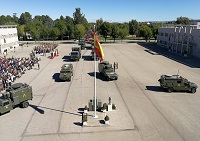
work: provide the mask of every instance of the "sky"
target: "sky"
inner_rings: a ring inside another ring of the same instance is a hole
[[[73,14],[76,8],[80,8],[82,13],[84,14],[86,19],[90,22],[94,22],[102,17],[103,21],[112,22],[128,22],[134,19],[139,22],[156,21],[175,21],[179,16],[187,17],[190,19],[200,19],[200,0],[0,0],[0,15],[13,15],[13,13],[17,13],[17,17],[20,17],[21,13],[28,12],[32,15],[32,18],[37,15],[48,15],[54,20],[60,18],[61,15],[65,17],[69,16],[73,18]]]

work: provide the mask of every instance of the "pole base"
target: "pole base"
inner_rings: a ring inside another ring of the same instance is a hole
[[[98,117],[98,115],[92,115],[94,116],[92,117],[97,119]]]

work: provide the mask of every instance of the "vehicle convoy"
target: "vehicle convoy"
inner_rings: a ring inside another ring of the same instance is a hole
[[[71,81],[71,77],[73,76],[73,66],[70,62],[70,64],[64,64],[61,68],[60,72],[59,79],[63,81],[67,81],[65,80]]]
[[[75,61],[78,60],[78,62],[81,57],[81,48],[79,47],[72,47],[72,52],[70,54],[70,59]]]
[[[119,68],[118,67],[118,63],[114,63],[114,68],[112,67],[112,63],[111,65],[108,61],[103,61],[99,63],[98,67],[100,75],[103,77],[108,81],[113,80],[117,80],[118,79],[118,75],[116,74],[115,69]]]
[[[166,89],[170,94],[173,91],[187,91],[193,93],[195,93],[197,88],[199,87],[194,83],[189,81],[185,78],[181,76],[177,75],[161,75],[160,79],[158,80],[160,83],[160,85],[164,92]]]
[[[0,98],[0,114],[3,114],[8,112],[12,110],[16,107],[19,106],[23,108],[27,108],[29,105],[29,104],[28,100],[32,100],[33,97],[32,92],[32,87],[25,83],[16,83],[12,85],[4,92],[2,92],[2,96]]]

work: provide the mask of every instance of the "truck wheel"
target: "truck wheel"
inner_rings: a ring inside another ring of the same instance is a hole
[[[167,90],[170,94],[173,90],[172,88],[168,88]]]
[[[195,93],[196,92],[196,88],[192,88],[191,91],[191,93]]]
[[[29,106],[29,102],[28,101],[24,101],[22,104],[23,109],[24,108],[27,108]]]
[[[108,81],[111,79],[108,77],[105,79]]]

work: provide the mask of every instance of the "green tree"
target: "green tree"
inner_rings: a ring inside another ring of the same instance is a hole
[[[178,17],[175,23],[178,24],[189,25],[190,23],[190,21],[188,17],[184,17],[180,16],[182,17]]]
[[[158,30],[159,27],[161,27],[161,24],[157,23],[153,24],[152,25],[152,29],[151,27],[152,31],[152,34],[155,40],[157,40]]]
[[[99,29],[99,33],[105,38],[105,43],[107,38],[110,34],[111,32],[111,27],[110,23],[106,22],[104,22],[104,23],[100,25]]]
[[[62,20],[56,20],[55,23],[55,27],[59,29],[61,38],[63,41],[64,34],[66,33],[67,29],[65,22]]]
[[[138,31],[138,22],[135,20],[131,20],[129,23],[129,34],[132,35],[136,35]]]
[[[82,12],[81,14],[81,9],[80,8],[76,8],[74,14],[73,12],[74,24],[83,24],[83,22],[84,16]]]
[[[146,42],[152,37],[152,31],[150,27],[146,25],[143,25],[139,27],[139,33],[140,37],[145,37],[143,38],[147,41]]]
[[[70,39],[74,38],[75,26],[74,28],[73,18],[72,18],[68,16],[66,16],[65,21],[66,26],[67,30],[66,29],[66,34],[68,37],[68,39]]]
[[[99,30],[100,25],[103,24],[103,19],[101,18],[97,20],[96,21],[96,29]]]
[[[111,29],[111,37],[114,38],[114,43],[115,41],[115,40],[119,35],[119,26],[118,28],[117,24],[112,24]]]
[[[50,32],[50,36],[53,40],[53,41],[57,39],[60,34],[60,30],[57,28],[55,27],[51,29]]]
[[[85,33],[85,28],[82,24],[79,24],[75,25],[75,35],[76,39],[80,39],[79,40],[84,37]]]
[[[18,36],[19,40],[20,38],[24,38],[24,31],[25,25],[19,25],[17,26]]]
[[[119,24],[119,29],[120,27],[119,32],[119,36],[121,39],[121,40],[125,39],[128,35],[129,33],[129,29],[128,24],[124,23],[125,24]]]
[[[3,15],[1,15],[0,18],[0,25],[5,25],[6,21],[7,23],[7,18]]]
[[[26,13],[23,13],[20,15],[19,22],[20,25],[24,25],[27,24],[27,23],[32,21],[32,15],[28,12],[24,12]]]

